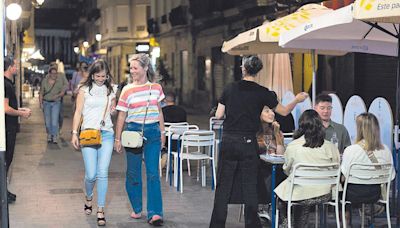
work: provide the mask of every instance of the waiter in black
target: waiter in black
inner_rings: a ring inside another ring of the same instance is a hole
[[[242,80],[230,84],[225,87],[217,108],[216,116],[219,120],[225,116],[223,127],[223,132],[220,157],[218,162],[217,183],[214,202],[214,207],[209,228],[224,228],[227,215],[227,204],[245,204],[245,228],[261,228],[261,224],[257,214],[258,206],[257,184],[258,162],[259,164],[258,146],[256,138],[256,134],[260,128],[260,116],[264,107],[267,106],[280,114],[285,116],[289,114],[298,103],[303,101],[308,97],[308,93],[300,93],[296,96],[295,100],[286,106],[280,104],[275,93],[260,85],[255,82],[255,76],[263,67],[261,60],[256,56],[243,57],[242,64]]]
[[[31,110],[28,108],[18,108],[18,103],[15,90],[15,86],[12,80],[17,71],[17,65],[14,60],[10,57],[4,57],[4,88],[5,94],[4,103],[6,131],[6,151],[5,155],[6,163],[6,170],[8,174],[8,172],[13,158],[15,146],[16,136],[19,126],[18,117],[22,117],[27,118],[31,116]],[[16,195],[8,191],[8,203],[13,203],[16,199]]]

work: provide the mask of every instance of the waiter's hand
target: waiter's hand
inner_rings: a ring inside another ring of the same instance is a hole
[[[296,103],[300,103],[302,102],[307,98],[309,97],[308,93],[304,92],[301,92],[297,94],[295,98],[295,100],[298,102]]]

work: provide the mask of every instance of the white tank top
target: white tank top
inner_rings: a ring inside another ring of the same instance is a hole
[[[83,118],[82,129],[89,129],[87,128],[99,129],[113,132],[113,125],[111,119],[110,111],[111,107],[111,102],[116,96],[113,90],[107,98],[107,88],[105,85],[99,86],[93,83],[93,86],[90,91],[88,87],[81,88],[84,92],[84,102],[82,114]],[[101,123],[104,114],[106,103],[107,105],[107,99],[109,100],[107,110],[104,119],[105,124],[102,127]]]

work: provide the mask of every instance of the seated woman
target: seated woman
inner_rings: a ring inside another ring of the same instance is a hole
[[[356,117],[357,135],[355,144],[348,147],[344,150],[341,166],[341,170],[344,176],[349,171],[351,163],[364,163],[368,164],[377,163],[389,163],[393,164],[393,160],[391,151],[386,146],[381,143],[380,134],[380,127],[377,118],[371,113],[363,113]],[[346,200],[351,201],[352,205],[356,205],[362,203],[373,203],[378,201],[381,196],[381,185],[368,185],[348,184],[346,196]],[[372,156],[368,157],[368,152],[372,152]],[[395,175],[391,178],[394,179]]]
[[[260,117],[262,123],[262,127],[258,133],[257,138],[259,149],[259,154],[266,154],[264,153],[272,154],[283,155],[285,148],[284,149],[283,135],[280,129],[280,125],[275,119],[275,113],[269,107],[264,107]],[[258,171],[258,182],[257,186],[258,194],[258,199],[260,204],[266,204],[270,203],[272,190],[271,187],[271,178],[272,168],[271,164],[264,162],[261,159]],[[278,184],[284,180],[286,176],[281,170],[282,169],[278,168],[276,176],[276,183]]]
[[[285,152],[285,162],[283,166],[284,171],[289,177],[293,170],[292,168],[299,163],[322,164],[335,163],[339,163],[339,151],[331,142],[324,140],[325,134],[321,119],[316,111],[312,110],[307,110],[300,116],[299,123],[299,128],[294,134],[294,140],[290,143],[288,145]],[[292,201],[295,201],[301,204],[294,210],[294,227],[306,227],[308,217],[311,207],[317,204],[331,200],[331,185],[325,185],[307,186],[295,185],[293,190]],[[287,227],[287,204],[283,201],[287,201],[289,197],[288,187],[290,186],[288,178],[274,190],[278,197],[282,200],[279,205],[282,220],[281,227]]]

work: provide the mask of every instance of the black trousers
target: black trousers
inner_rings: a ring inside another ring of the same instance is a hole
[[[238,203],[245,204],[245,228],[261,228],[261,224],[257,214],[258,208],[257,183],[257,174],[259,162],[258,149],[257,141],[255,136],[251,136],[231,135],[224,133],[221,145],[221,149],[220,158],[218,163],[217,182],[213,211],[209,228],[223,228],[225,225],[227,214],[227,205],[230,203]]]
[[[8,174],[8,171],[14,156],[15,147],[16,137],[17,131],[6,131],[6,151],[5,155],[6,163],[6,170]]]

